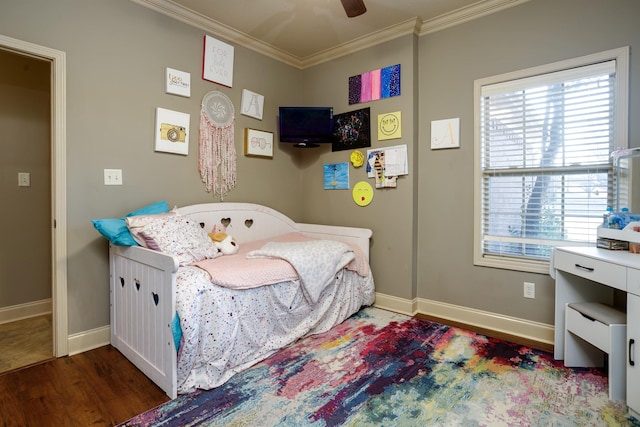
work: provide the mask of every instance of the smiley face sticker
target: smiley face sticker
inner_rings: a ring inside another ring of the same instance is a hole
[[[373,188],[367,181],[361,181],[355,184],[352,192],[352,196],[355,203],[360,206],[366,206],[370,204],[373,198]]]
[[[402,137],[401,128],[401,111],[397,111],[395,112],[382,114],[378,115],[378,139],[381,140],[397,139]]]

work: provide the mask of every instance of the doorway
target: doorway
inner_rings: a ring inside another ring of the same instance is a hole
[[[0,184],[0,194],[3,200],[11,200],[12,208],[4,211],[5,236],[0,242],[0,372],[4,372],[52,358],[51,281],[51,247],[50,218],[51,214],[50,103],[51,94],[50,81],[50,61],[40,59],[6,50],[0,50],[0,145],[0,162],[2,169]]]
[[[49,217],[46,234],[51,237],[38,241],[25,243],[33,245],[43,242],[48,242],[50,258],[46,269],[49,273],[52,340],[52,355],[57,358],[68,354],[67,284],[66,245],[66,143],[66,60],[65,53],[60,51],[0,35],[0,50],[45,62],[49,65],[49,77],[50,97],[48,140],[49,138],[49,166],[48,170],[50,182],[48,207]],[[15,186],[28,187],[33,175],[28,171],[19,171],[16,177]],[[37,310],[38,302],[34,307],[30,304],[18,304],[19,308],[26,311]],[[19,286],[19,284],[13,283],[4,286]],[[15,268],[12,264],[9,268]]]

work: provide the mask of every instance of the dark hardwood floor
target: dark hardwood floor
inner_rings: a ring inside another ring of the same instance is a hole
[[[479,334],[507,341],[552,353],[554,350],[554,345],[505,333],[489,329],[468,324],[419,313],[415,316],[418,318],[468,330]]]
[[[64,426],[113,426],[169,400],[168,396],[153,383],[113,347],[107,346],[72,356],[54,359],[22,369],[0,374],[0,426],[33,427]]]

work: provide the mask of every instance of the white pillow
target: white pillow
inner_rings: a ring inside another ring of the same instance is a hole
[[[151,222],[157,219],[162,218],[169,216],[175,216],[180,214],[177,211],[173,210],[172,211],[163,213],[155,214],[126,217],[125,219],[127,227],[134,240],[141,246],[146,247],[150,247],[146,241],[140,234],[141,230],[147,225]],[[159,250],[157,247],[152,247],[150,249]]]
[[[179,215],[173,215],[155,219],[143,226],[139,232],[149,248],[158,250],[164,253],[172,256],[178,260],[179,265],[183,266],[209,258],[214,258],[220,255],[206,231],[195,221]]]

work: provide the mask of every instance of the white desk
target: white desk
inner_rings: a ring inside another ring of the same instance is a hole
[[[589,301],[613,304],[614,288],[627,293],[627,340],[626,353],[627,401],[631,414],[640,420],[640,273],[640,254],[633,254],[623,251],[612,251],[590,247],[561,247],[554,250],[551,266],[551,275],[556,280],[555,297],[555,316],[554,359],[564,360],[565,307],[567,303]]]

